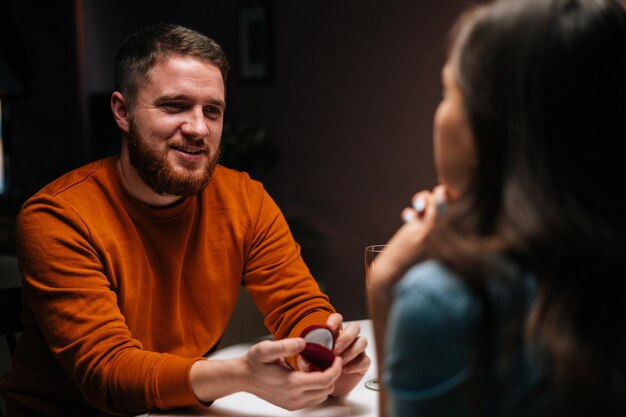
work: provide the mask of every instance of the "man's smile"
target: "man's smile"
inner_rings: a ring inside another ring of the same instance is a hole
[[[191,155],[197,155],[208,152],[207,151],[207,149],[203,147],[192,146],[180,145],[170,145],[170,148],[179,152]]]

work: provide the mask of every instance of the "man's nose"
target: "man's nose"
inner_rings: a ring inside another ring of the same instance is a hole
[[[195,138],[201,138],[205,137],[209,134],[209,130],[206,118],[205,117],[203,109],[193,109],[188,112],[185,122],[182,124],[181,129],[183,134]]]

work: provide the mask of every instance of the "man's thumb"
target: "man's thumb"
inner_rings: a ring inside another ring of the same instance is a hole
[[[279,359],[295,355],[302,351],[307,343],[301,338],[288,338],[277,341],[264,341],[257,344],[252,347],[253,353],[261,362],[272,362]]]

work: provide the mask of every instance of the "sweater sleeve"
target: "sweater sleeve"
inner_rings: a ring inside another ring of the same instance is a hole
[[[250,192],[249,206],[251,223],[249,232],[244,271],[243,285],[250,293],[265,317],[264,323],[277,339],[299,336],[302,330],[312,324],[322,324],[334,310],[330,304],[327,296],[323,294],[301,257],[299,245],[294,241],[286,221],[276,204],[260,185],[252,182]]]
[[[116,294],[107,278],[100,253],[94,247],[90,230],[77,213],[59,197],[39,195],[28,201],[19,214],[16,233],[20,265],[24,278],[25,301],[52,354],[60,363],[87,401],[97,408],[112,414],[140,413],[152,408],[166,408],[199,405],[192,391],[189,380],[189,371],[193,363],[203,358],[186,358],[143,350],[141,343],[132,336],[118,307]]]

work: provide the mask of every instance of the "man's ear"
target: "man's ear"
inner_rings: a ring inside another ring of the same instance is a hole
[[[119,128],[125,133],[129,133],[129,105],[122,94],[118,91],[115,91],[111,97],[111,109],[115,120]]]

